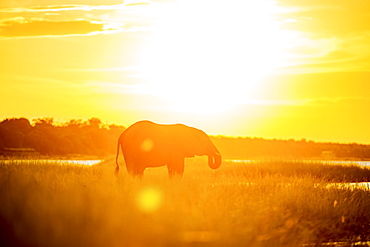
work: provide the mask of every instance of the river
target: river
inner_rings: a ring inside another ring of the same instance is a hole
[[[370,161],[361,161],[343,160],[296,160],[298,161],[310,163],[314,163],[333,164],[341,164],[348,165],[353,164],[357,165],[370,167]],[[223,161],[227,162],[244,163],[251,163],[259,160],[248,160],[230,159],[226,159]],[[294,161],[293,159],[292,161]]]
[[[19,163],[28,164],[38,163],[51,164],[70,165],[82,165],[93,166],[105,160],[66,160],[46,159],[34,159],[24,160],[18,159],[20,160],[2,160],[1,163],[8,164],[15,164]]]
[[[55,163],[63,165],[83,165],[92,166],[104,161],[104,160],[100,159],[82,160],[76,160],[72,159],[68,160],[58,159],[36,159],[34,160],[32,159],[28,160],[19,159],[12,160],[14,159],[10,160],[2,160],[1,162],[6,164],[15,163],[24,163],[33,164],[31,163],[39,162],[47,164],[55,164]],[[301,161],[310,163],[317,162],[325,164],[348,164],[346,165],[354,164],[362,166],[370,167],[370,161],[358,161],[338,160],[298,160]],[[249,163],[254,162],[259,160],[248,160],[230,159],[226,159],[223,161],[227,162],[242,163]]]
[[[7,164],[15,164],[19,163],[26,164],[42,163],[47,164],[74,165],[81,165],[92,166],[100,163],[105,160],[66,160],[50,159],[24,160],[20,159],[18,160],[1,160],[0,163]],[[370,189],[370,182],[361,182],[359,183],[329,183],[326,187],[337,187],[354,189],[358,188],[368,190]],[[370,161],[353,161],[337,160],[333,161],[325,160],[303,160],[303,162],[317,162],[329,164],[356,164],[362,166],[370,167]],[[251,163],[257,160],[241,160],[225,159],[224,162],[247,163]]]

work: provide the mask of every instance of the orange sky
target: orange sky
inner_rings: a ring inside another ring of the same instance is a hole
[[[114,123],[127,126],[139,120],[148,119],[162,123],[175,123],[180,122],[200,128],[211,134],[273,138],[304,138],[317,141],[350,142],[370,143],[369,117],[370,97],[370,13],[369,1],[305,0],[298,1],[286,0],[255,0],[251,1],[237,0],[224,1],[210,0],[119,1],[115,0],[40,0],[18,1],[6,0],[0,2],[0,120],[10,117],[52,117],[57,121],[97,117],[108,123]]]

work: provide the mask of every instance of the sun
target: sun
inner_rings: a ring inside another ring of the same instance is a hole
[[[271,17],[279,11],[272,1],[248,1],[240,0],[226,1],[202,0],[200,1],[178,1],[167,3],[160,11],[151,35],[141,56],[140,72],[147,82],[145,86],[147,92],[168,102],[168,107],[173,111],[192,113],[208,113],[224,111],[250,100],[256,100],[263,92],[260,82],[260,78],[267,75],[273,70],[285,64],[286,58],[284,51],[289,45],[288,38],[280,28],[278,22]]]

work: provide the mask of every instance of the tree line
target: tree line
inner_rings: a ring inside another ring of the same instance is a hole
[[[298,140],[291,139],[287,140],[244,137],[234,138],[221,136],[217,136],[211,138],[214,143],[222,154],[226,154],[227,158],[238,159],[249,159],[267,157],[298,158],[337,159],[350,159],[354,158],[363,160],[370,159],[370,145],[359,144],[355,143],[345,144],[341,143],[321,142],[316,142],[304,139]]]
[[[26,149],[33,149],[38,153],[42,155],[68,155],[72,154],[85,155],[106,155],[114,153],[116,150],[118,136],[126,129],[122,126],[104,124],[99,118],[92,118],[86,121],[80,120],[71,120],[68,122],[56,124],[52,118],[41,118],[32,120],[32,125],[27,118],[12,118],[3,120],[0,124],[0,150],[9,149],[19,150]]]
[[[0,150],[32,150],[41,155],[91,155],[98,156],[115,154],[117,146],[117,141],[120,135],[126,128],[123,126],[105,124],[99,118],[92,118],[88,120],[70,120],[64,123],[58,123],[54,122],[53,118],[40,118],[30,121],[25,118],[9,118],[0,122]],[[243,137],[236,138],[221,136],[211,136],[212,140],[219,150],[224,158],[233,159],[247,159],[265,157],[317,158],[337,159],[349,158],[370,159],[370,145],[359,144],[355,143],[348,144],[332,143],[322,143],[311,141],[303,140],[286,140]]]

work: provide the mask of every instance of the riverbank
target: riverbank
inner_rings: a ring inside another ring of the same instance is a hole
[[[339,175],[337,166],[327,167],[321,164],[310,168],[314,171],[309,172],[307,164],[284,161],[263,161],[250,164],[238,164],[225,162],[218,170],[210,170],[202,159],[191,159],[187,162],[183,179],[168,179],[166,167],[149,169],[142,180],[129,177],[123,168],[118,178],[113,175],[115,165],[112,160],[96,166],[63,166],[52,164],[5,164],[0,161],[0,228],[5,230],[1,236],[2,241],[30,246],[191,246],[301,246],[305,244],[316,244],[341,242],[349,244],[360,241],[370,241],[370,191],[357,188],[340,188],[326,186],[332,181],[349,181],[357,176],[358,171],[367,171],[366,167],[356,170],[344,168],[345,173]],[[318,176],[324,172],[334,174],[323,176]]]

